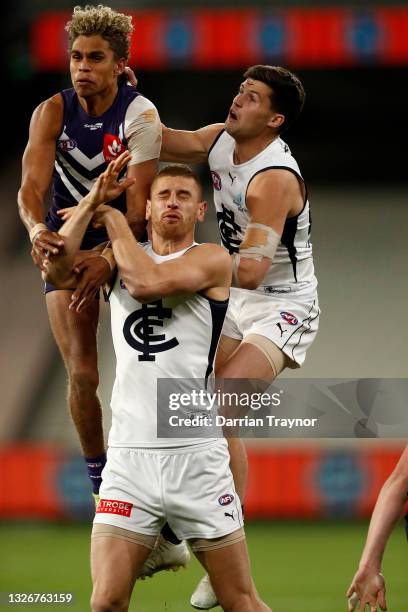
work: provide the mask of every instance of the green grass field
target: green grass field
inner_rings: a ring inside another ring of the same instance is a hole
[[[252,562],[253,575],[260,594],[275,612],[340,612],[346,610],[344,593],[353,575],[366,532],[367,523],[345,522],[263,522],[247,524],[247,536]],[[82,525],[70,525],[18,524],[3,524],[0,528],[0,592],[74,592],[75,603],[68,605],[21,605],[7,606],[7,609],[44,611],[57,610],[84,612],[88,610],[91,587],[88,562],[90,527]],[[164,572],[136,585],[130,610],[145,612],[182,612],[192,610],[189,604],[189,596],[202,573],[199,564],[194,559],[187,569],[177,573]],[[387,580],[389,612],[408,612],[407,562],[408,550],[402,528],[398,528],[390,540],[383,571]]]

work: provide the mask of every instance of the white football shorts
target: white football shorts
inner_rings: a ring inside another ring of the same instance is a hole
[[[103,471],[99,502],[93,523],[108,524],[146,535],[158,535],[166,520],[179,539],[214,539],[231,533],[243,527],[243,520],[240,500],[236,492],[229,464],[230,459],[226,439],[222,439],[192,447],[157,449],[109,447],[107,461]]]
[[[259,334],[269,339],[285,353],[291,361],[289,367],[296,368],[301,366],[305,360],[306,352],[316,336],[319,322],[320,311],[316,293],[312,298],[301,297],[295,298],[294,294],[277,297],[273,295],[265,295],[253,291],[231,288],[229,304],[222,331],[223,335],[236,339],[241,340],[250,334]]]

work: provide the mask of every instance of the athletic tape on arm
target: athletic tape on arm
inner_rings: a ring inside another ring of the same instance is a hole
[[[280,237],[274,229],[266,225],[258,223],[249,223],[246,229],[243,241],[241,243],[239,251],[240,256],[245,258],[254,259],[260,262],[264,256],[272,260],[280,241]]]
[[[274,229],[266,225],[258,223],[249,223],[246,229],[243,241],[241,243],[239,253],[233,255],[233,268],[232,272],[233,286],[240,287],[239,282],[238,273],[240,262],[242,258],[252,259],[260,262],[264,257],[268,258],[272,261],[281,238]]]

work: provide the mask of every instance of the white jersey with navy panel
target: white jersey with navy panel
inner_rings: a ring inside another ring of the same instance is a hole
[[[303,184],[303,180],[296,160],[292,157],[289,147],[281,138],[277,138],[257,155],[243,164],[234,164],[234,156],[235,140],[223,129],[210,149],[208,160],[214,187],[214,198],[221,239],[224,246],[231,254],[239,251],[250,217],[246,202],[248,187],[255,176],[272,168],[285,169],[295,174]],[[315,278],[310,237],[311,224],[310,207],[305,187],[305,200],[303,210],[296,216],[286,220],[282,236],[272,263],[261,285],[255,291],[265,294],[278,294],[295,293],[299,295],[311,295],[315,293],[317,283]],[[271,207],[273,207],[273,194],[271,194]]]
[[[63,103],[63,118],[60,135],[57,140],[52,190],[52,203],[46,219],[47,226],[54,231],[58,231],[63,222],[56,212],[60,209],[76,205],[90,190],[97,178],[107,167],[109,162],[115,159],[127,148],[132,154],[130,165],[158,158],[160,153],[161,141],[161,125],[158,113],[154,105],[132,87],[124,83],[119,85],[117,94],[111,106],[101,116],[89,116],[80,104],[77,94],[73,88],[61,91]],[[90,225],[87,229],[84,241],[97,243],[107,239],[105,229],[95,229]],[[121,194],[111,205],[126,213],[126,194]],[[89,243],[88,248],[94,245]]]
[[[166,297],[152,302],[143,304],[130,296],[123,283],[117,278],[110,298],[112,335],[117,360],[116,377],[112,394],[112,425],[109,436],[109,447],[160,448],[183,447],[209,443],[209,438],[157,438],[157,378],[208,379],[212,374],[215,355],[229,300],[216,301],[197,293]],[[155,253],[150,243],[146,243],[143,249],[159,264],[183,255],[188,248],[163,257]]]

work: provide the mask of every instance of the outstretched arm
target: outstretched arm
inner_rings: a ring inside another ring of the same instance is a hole
[[[367,538],[358,569],[347,592],[347,596],[351,598],[355,593],[360,602],[358,612],[364,612],[366,604],[371,606],[370,610],[376,611],[378,604],[382,610],[386,610],[385,585],[381,570],[382,561],[386,545],[393,528],[401,514],[404,504],[407,500],[408,484],[408,445],[402,454],[398,463],[391,475],[385,483],[382,488],[375,506],[370,523]],[[349,602],[349,611],[353,612],[357,603]]]
[[[160,156],[160,161],[165,161],[185,163],[195,163],[206,162],[209,151],[216,138],[225,126],[222,124],[213,124],[194,131],[175,130],[162,125],[162,146]]]
[[[136,241],[122,213],[107,206],[100,206],[96,212],[96,220],[105,226],[110,239],[115,260],[122,279],[130,295],[141,302],[149,302],[165,296],[204,291],[212,289],[225,288],[224,295],[215,299],[227,299],[231,278],[231,260],[229,255],[221,246],[213,244],[199,245],[180,257],[160,264],[155,263],[152,259]]]

